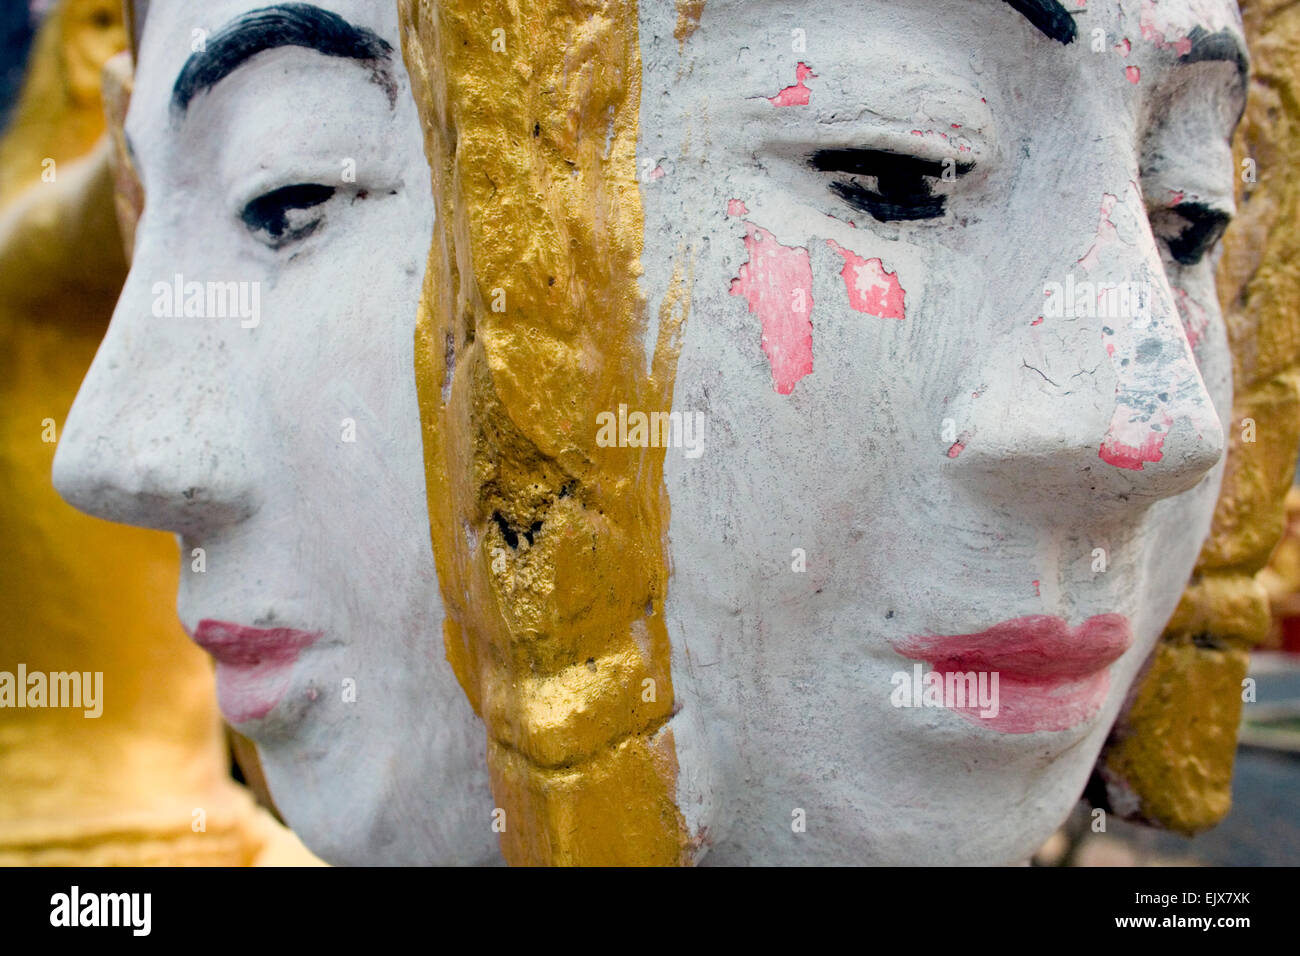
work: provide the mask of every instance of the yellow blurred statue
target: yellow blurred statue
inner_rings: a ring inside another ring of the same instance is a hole
[[[50,468],[62,424],[109,319],[127,269],[114,206],[113,178],[99,82],[104,64],[127,45],[119,4],[109,0],[64,0],[49,14],[37,36],[22,94],[0,149],[0,398],[5,411],[0,429],[0,601],[5,609],[0,640],[0,865],[297,865],[317,861],[231,778],[209,662],[183,635],[172,609],[178,571],[176,546],[168,537],[87,518],[64,503],[50,486]]]

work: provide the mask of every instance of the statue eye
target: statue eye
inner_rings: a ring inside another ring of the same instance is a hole
[[[254,236],[275,250],[301,240],[316,231],[323,221],[323,211],[316,209],[333,197],[336,188],[318,184],[295,184],[276,189],[251,200],[241,212],[241,219]]]
[[[1221,238],[1232,217],[1228,212],[1200,202],[1186,201],[1151,213],[1150,219],[1152,228],[1157,237],[1164,242],[1174,260],[1183,266],[1191,266],[1199,263]]]
[[[848,148],[818,150],[809,157],[809,165],[818,172],[843,174],[848,177],[832,180],[829,189],[851,206],[869,214],[880,222],[913,221],[941,218],[946,210],[947,196],[935,193],[934,184],[953,182],[971,172],[976,165],[972,162],[960,162],[954,159],[935,161],[881,150]]]

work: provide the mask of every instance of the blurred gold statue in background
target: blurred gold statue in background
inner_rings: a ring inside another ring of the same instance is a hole
[[[91,519],[67,506],[51,487],[50,471],[60,427],[103,335],[127,270],[114,205],[114,180],[101,96],[101,71],[128,43],[116,0],[63,0],[48,16],[36,37],[23,90],[0,149],[0,399],[5,409],[0,435],[0,594],[7,615],[0,624],[0,673],[86,675],[80,707],[49,707],[56,700],[9,684],[29,707],[6,699],[0,723],[0,865],[226,865],[315,863],[315,859],[231,778],[210,663],[182,632],[172,610],[178,571],[176,544],[166,536]],[[124,111],[129,63],[110,72],[120,80],[109,102]]]

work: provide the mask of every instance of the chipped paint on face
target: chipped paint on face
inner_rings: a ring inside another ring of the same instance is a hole
[[[1163,446],[1173,420],[1166,410],[1164,394],[1152,395],[1147,391],[1136,389],[1124,373],[1131,360],[1126,357],[1134,351],[1127,343],[1124,348],[1117,347],[1116,339],[1121,337],[1114,329],[1104,326],[1102,336],[1105,349],[1121,379],[1116,391],[1116,407],[1098,452],[1099,457],[1112,466],[1126,470],[1143,471],[1145,463],[1157,463],[1163,459]],[[1128,327],[1121,325],[1120,331],[1125,342],[1131,338]]]
[[[1169,51],[1180,57],[1186,57],[1194,51],[1199,38],[1226,30],[1237,32],[1241,29],[1237,3],[1227,4],[1213,0],[1143,0],[1139,19],[1142,38],[1159,50]]]
[[[905,292],[900,283],[896,272],[888,272],[880,258],[864,259],[852,251],[841,246],[833,240],[827,240],[827,244],[845,260],[840,274],[843,278],[851,307],[857,311],[882,318],[905,320]]]
[[[805,84],[805,80],[819,78],[805,62],[799,62],[796,68],[796,83],[781,90],[776,96],[767,98],[775,107],[804,106],[809,104],[811,91]]]
[[[781,29],[756,39],[741,0],[710,0],[709,13],[679,61],[667,5],[641,4],[650,71],[643,92],[643,157],[673,157],[668,190],[642,188],[647,207],[643,286],[653,299],[668,285],[674,239],[689,238],[701,256],[695,322],[686,330],[676,386],[677,408],[713,410],[738,439],[694,462],[669,454],[665,468],[673,574],[665,606],[675,644],[679,801],[695,839],[708,828],[711,858],[726,863],[779,860],[789,851],[780,826],[754,828],[773,808],[820,800],[818,833],[801,843],[809,859],[935,859],[928,836],[911,843],[897,832],[923,833],[934,819],[976,819],[1028,791],[1046,794],[1049,758],[1034,760],[1024,776],[961,787],[947,807],[929,801],[908,819],[908,794],[929,783],[935,749],[927,719],[895,733],[913,714],[866,716],[850,687],[792,702],[779,693],[752,709],[742,689],[853,663],[857,673],[888,680],[898,661],[875,653],[880,638],[954,627],[944,621],[987,605],[1006,613],[1132,613],[1142,646],[1115,667],[1105,717],[1115,712],[1159,626],[1147,603],[1173,604],[1186,581],[1211,505],[1211,481],[1179,508],[1148,508],[1194,478],[1209,456],[1196,440],[1201,395],[1193,378],[1171,375],[1167,412],[1175,421],[1159,463],[1134,472],[1099,463],[1098,450],[1119,401],[1137,407],[1187,345],[1171,310],[1158,242],[1139,199],[1123,188],[1152,148],[1182,149],[1190,123],[1158,128],[1172,56],[1157,53],[1138,35],[1139,0],[1091,5],[1110,39],[1102,54],[1049,44],[1015,22],[1043,59],[991,31],[985,4],[954,4],[943,31],[928,30],[923,4],[867,4],[818,10],[819,26],[849,14],[855,27],[793,55]],[[811,254],[816,284],[815,374],[785,402],[772,393],[755,345],[757,318],[733,298],[746,221]],[[975,158],[980,172],[943,188],[951,222],[885,222],[846,208],[826,178],[809,173],[812,150],[888,151],[928,163]],[[1158,286],[1160,328],[1133,344],[1118,338],[1114,370],[1103,351],[1097,315],[1035,327],[1041,279],[1085,278],[1078,260],[1096,245],[1087,280]],[[829,255],[828,239],[906,279],[907,320],[893,323],[850,313],[844,255]],[[1104,543],[1136,572],[1102,599],[1084,560],[1059,560],[1080,520],[1117,529]],[[1058,775],[1081,779],[1106,730],[1102,721],[1051,766],[1050,833],[1078,792]],[[809,576],[756,574],[754,552],[782,557],[791,540],[839,543],[838,559]],[[818,63],[817,102],[792,111],[762,102],[795,80],[793,65],[804,57]],[[918,567],[937,577],[964,567],[972,584],[931,608],[909,598]],[[787,733],[811,712],[821,729],[854,726],[855,734],[815,733],[792,754]],[[829,764],[843,769],[839,779],[808,797],[806,780]],[[811,612],[828,625],[813,646],[796,638]],[[900,523],[923,485],[936,507]],[[900,771],[901,783],[879,779],[881,747]],[[905,493],[897,490],[897,454],[913,456]],[[853,460],[854,468],[828,468],[827,448]],[[1129,64],[1142,66],[1142,84],[1132,88],[1123,74]],[[860,543],[843,547],[846,527],[866,529]],[[1135,43],[1126,59],[1109,48],[1126,36]],[[862,793],[869,793],[881,813],[864,819]],[[1007,183],[1023,190],[1024,201],[1006,203]],[[1060,168],[1069,169],[1076,189],[1061,189]],[[759,781],[749,773],[760,762],[774,769]],[[1116,194],[1109,216],[1099,208],[1105,192]],[[947,719],[945,740],[967,729]],[[914,567],[896,568],[899,548]],[[1147,539],[1160,560],[1146,561]],[[988,242],[1006,253],[990,260]]]
[[[968,153],[974,151],[969,141],[963,138],[958,138],[940,130],[923,130],[918,128],[910,131],[910,135],[921,138],[937,138],[955,147],[959,152]],[[953,130],[958,130],[962,128],[962,124],[954,123],[950,125]]]
[[[1160,462],[1163,457],[1163,446],[1173,419],[1163,411],[1152,413],[1140,410],[1122,403],[1117,405],[1108,431],[1099,450],[1099,458],[1116,467],[1136,471],[1144,471],[1144,464]]]
[[[1179,35],[1179,27],[1169,22],[1161,11],[1157,0],[1143,0],[1140,18],[1140,30],[1143,38],[1160,49],[1171,49],[1180,56],[1186,56],[1191,52],[1192,42],[1185,30]]]
[[[1144,255],[1139,248],[1144,231],[1140,223],[1146,211],[1139,185],[1131,182],[1121,197],[1104,192],[1096,242],[1078,262],[1087,270],[1110,273],[1110,281],[1143,281],[1147,286],[1128,315],[1115,315],[1101,330],[1103,346],[1117,377],[1114,409],[1097,455],[1111,466],[1131,471],[1144,471],[1146,464],[1163,461],[1166,441],[1175,418],[1188,410],[1179,401],[1199,380],[1194,354],[1185,345],[1195,345],[1205,334],[1208,317],[1190,306],[1186,294],[1144,271],[1144,267],[1128,259],[1131,254]],[[1158,376],[1151,373],[1157,363],[1162,369]]]
[[[1095,242],[1078,262],[1086,270],[1090,270],[1095,267],[1099,260],[1101,251],[1118,241],[1118,233],[1115,224],[1111,218],[1119,198],[1115,194],[1105,193],[1103,197]]]
[[[677,19],[673,37],[678,41],[679,49],[683,48],[686,43],[699,27],[700,22],[705,6],[705,0],[677,0]]]
[[[1126,77],[1130,83],[1135,85],[1139,83],[1141,78],[1141,69],[1137,66],[1129,65],[1125,70]]]
[[[813,306],[811,261],[807,248],[783,246],[767,231],[746,220],[745,245],[750,257],[730,283],[730,294],[747,298],[750,313],[760,316],[762,326],[762,347],[770,362],[774,389],[781,395],[791,395],[797,382],[813,370],[811,310]]]
[[[1210,323],[1210,316],[1206,309],[1183,289],[1176,287],[1172,288],[1178,307],[1178,311],[1189,343],[1194,351],[1198,349],[1204,338]]]

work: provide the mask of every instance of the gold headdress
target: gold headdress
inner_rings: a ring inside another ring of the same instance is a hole
[[[617,0],[538,0],[522,6],[509,0],[449,0],[443,3],[401,2],[405,52],[424,125],[440,225],[431,255],[417,332],[417,360],[434,549],[447,610],[446,651],[467,694],[488,727],[488,757],[494,791],[507,817],[501,846],[510,863],[677,863],[683,858],[685,831],[675,801],[676,754],[667,722],[673,702],[665,621],[667,497],[662,484],[663,449],[646,449],[638,456],[597,446],[591,425],[599,411],[626,402],[664,410],[671,405],[671,328],[685,319],[683,298],[671,305],[650,373],[642,348],[647,306],[638,288],[644,222],[635,168],[641,74],[636,5]]]

